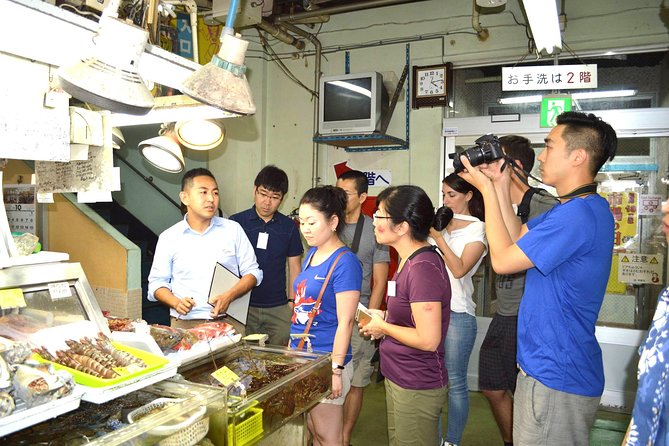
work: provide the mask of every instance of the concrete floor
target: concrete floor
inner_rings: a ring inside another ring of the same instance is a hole
[[[355,429],[353,433],[351,442],[353,446],[374,446],[387,444],[387,430],[385,406],[385,394],[383,382],[378,383],[372,382],[365,390],[362,411]],[[480,392],[470,392],[470,409],[469,418],[463,437],[462,446],[494,446],[503,444],[495,422],[486,399]],[[629,419],[629,415],[600,410],[591,434],[590,446],[613,446],[621,444]],[[375,380],[376,374],[374,374],[371,381]]]

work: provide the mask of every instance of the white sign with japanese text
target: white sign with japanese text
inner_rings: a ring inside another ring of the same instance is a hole
[[[556,65],[536,66],[502,67],[502,91],[562,90],[597,88],[597,64],[592,64],[586,65]]]
[[[662,215],[661,208],[663,199],[663,195],[645,194],[639,194],[639,202],[638,215]]]
[[[663,283],[663,255],[655,254],[621,253],[618,256],[619,261],[618,270],[618,280],[623,283],[636,284],[653,284],[657,285]]]
[[[367,177],[369,187],[386,187],[392,184],[392,175],[390,170],[384,170],[381,169],[377,170],[372,170],[363,172]]]

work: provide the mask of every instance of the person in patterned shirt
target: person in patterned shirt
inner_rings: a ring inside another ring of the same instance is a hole
[[[669,386],[667,382],[669,374],[669,287],[663,290],[659,297],[655,313],[645,341],[640,348],[640,357],[638,367],[638,387],[631,420],[623,445],[628,446],[646,445],[655,446],[669,446]],[[662,211],[664,215],[662,222],[662,229],[669,243],[669,199],[662,204]]]

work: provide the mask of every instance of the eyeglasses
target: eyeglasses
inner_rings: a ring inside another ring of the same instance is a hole
[[[256,193],[258,195],[260,195],[261,199],[263,199],[273,201],[281,201],[283,197],[278,195],[269,195],[263,191],[257,188]]]
[[[391,219],[394,217],[388,216],[381,216],[376,213],[375,213],[372,215],[374,223],[375,222],[380,219]]]

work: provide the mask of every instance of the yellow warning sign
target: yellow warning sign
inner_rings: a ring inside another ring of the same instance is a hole
[[[663,255],[657,254],[623,253],[619,253],[618,280],[623,283],[634,284],[658,284],[663,283],[663,271],[664,259]]]

